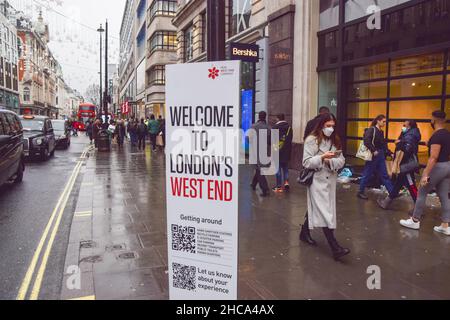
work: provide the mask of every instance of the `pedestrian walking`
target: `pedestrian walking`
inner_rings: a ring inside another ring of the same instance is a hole
[[[101,125],[102,120],[101,119],[97,119],[94,124],[93,127],[93,136],[95,147],[96,148],[98,148],[98,142],[99,134],[102,129],[102,123]]]
[[[384,133],[382,129],[386,126],[387,120],[385,115],[378,115],[373,121],[370,128],[366,128],[364,136],[364,146],[369,150],[372,155],[372,159],[370,161],[366,161],[357,197],[364,200],[368,200],[368,196],[365,194],[365,190],[371,178],[375,175],[379,177],[389,193],[393,193],[393,184],[388,174],[386,164],[386,157],[392,154],[388,148]]]
[[[166,144],[166,124],[165,119],[161,119],[160,124],[160,131],[159,135],[161,136],[162,142],[162,148],[164,151]]]
[[[119,121],[117,126],[116,127],[116,133],[117,141],[119,148],[123,148],[122,147],[124,144],[125,139],[126,135],[126,128],[124,123],[121,119],[121,121]]]
[[[258,184],[262,190],[261,197],[267,197],[270,195],[270,191],[266,177],[262,173],[262,169],[266,167],[270,167],[270,163],[268,164],[264,163],[262,155],[262,150],[260,148],[263,144],[267,145],[267,151],[271,151],[271,129],[267,122],[267,113],[263,111],[259,113],[258,122],[252,126],[251,132],[257,137],[253,140],[251,145],[252,149],[252,153],[256,156],[256,164],[254,164],[255,173],[251,185],[252,189],[255,190]]]
[[[93,140],[93,123],[89,120],[88,122],[87,120],[86,129],[86,133],[90,140],[90,144],[92,144]]]
[[[408,219],[399,221],[401,225],[410,229],[419,230],[421,226],[421,221],[426,205],[426,200],[429,193],[436,189],[442,208],[442,221],[441,225],[434,228],[435,232],[450,236],[450,230],[449,226],[450,220],[450,201],[449,197],[450,185],[450,133],[446,128],[446,120],[447,116],[445,112],[441,111],[435,111],[432,115],[431,123],[434,133],[428,143],[429,151],[429,160],[421,178],[418,198],[415,207],[412,217]]]
[[[151,115],[150,120],[148,125],[148,129],[150,136],[151,144],[153,152],[154,151],[156,151],[156,142],[157,136],[160,132],[160,125],[158,121],[156,119],[154,115]]]
[[[336,202],[336,190],[338,171],[344,167],[345,163],[345,159],[341,150],[342,148],[341,141],[335,130],[337,124],[335,116],[331,114],[326,114],[321,116],[320,120],[313,132],[305,141],[303,163],[305,169],[315,171],[311,185],[308,188],[307,198],[308,208],[308,218],[302,229],[312,230],[316,228],[322,229],[332,251],[333,257],[337,260],[349,254],[351,250],[341,247],[335,237],[334,232],[337,227]],[[311,242],[305,241],[309,244],[316,245],[315,241]]]
[[[421,133],[415,120],[407,120],[404,124],[402,131],[396,143],[396,148],[394,166],[393,171],[398,174],[394,179],[394,184],[392,192],[383,200],[378,200],[377,202],[380,207],[386,210],[390,207],[391,203],[399,196],[400,192],[403,187],[407,188],[414,203],[417,201],[418,191],[416,183],[415,173],[420,167],[418,159],[419,144],[421,140]]]
[[[291,157],[292,150],[293,132],[292,128],[285,119],[285,114],[281,114],[277,116],[277,122],[273,129],[275,130],[279,130],[279,139],[277,147],[279,151],[279,168],[276,176],[277,184],[273,189],[274,192],[279,193],[290,190],[289,177],[289,164]]]
[[[133,148],[135,148],[137,146],[138,140],[138,136],[137,129],[138,131],[138,126],[135,120],[133,119],[129,122],[127,130],[130,136],[131,146]]]
[[[142,117],[141,122],[138,126],[137,135],[138,133],[138,149],[141,150],[145,150],[145,140],[148,132],[147,127],[145,124],[145,121]]]
[[[304,142],[310,136],[318,125],[320,121],[321,117],[327,114],[330,114],[330,110],[327,106],[322,106],[319,110],[319,115],[317,116],[313,119],[309,121],[308,121],[304,134]],[[300,234],[300,240],[304,242],[308,243],[312,245],[316,245],[316,242],[312,239],[309,228],[308,227],[308,212],[305,213],[305,219],[304,217],[305,222],[302,227],[302,230]]]

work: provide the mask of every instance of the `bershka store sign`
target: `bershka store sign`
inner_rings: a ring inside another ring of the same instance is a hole
[[[166,131],[167,135],[166,158],[166,172],[169,278],[170,296],[172,300],[237,300],[238,264],[238,207],[239,139],[228,138],[240,130],[240,61],[226,61],[188,64],[168,65],[166,72]]]
[[[259,62],[259,46],[254,44],[232,43],[230,45],[230,60],[238,60],[248,62],[252,62],[256,63]]]

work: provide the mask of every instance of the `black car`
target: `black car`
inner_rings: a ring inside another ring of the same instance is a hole
[[[24,137],[25,155],[30,158],[38,156],[44,161],[54,154],[56,147],[56,141],[53,127],[50,118],[43,116],[38,116],[26,115],[20,117],[23,127]]]
[[[71,133],[69,129],[68,121],[64,120],[51,120],[56,140],[56,146],[59,148],[67,149],[70,147],[71,141]]]
[[[22,181],[25,168],[23,138],[22,126],[19,118],[15,113],[5,110],[0,110],[0,185],[3,185],[7,181],[12,180],[18,184]]]

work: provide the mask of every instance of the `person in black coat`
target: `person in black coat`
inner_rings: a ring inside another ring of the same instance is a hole
[[[403,165],[413,160],[418,160],[419,146],[422,136],[415,120],[409,120],[404,123],[404,126],[398,140],[396,142],[396,153],[401,150],[404,154],[403,158],[400,164]],[[402,188],[406,186],[414,202],[417,202],[418,190],[416,183],[415,172],[411,172],[401,172],[396,179],[393,190],[384,200],[378,200],[377,202],[380,207],[386,210],[388,209],[394,199],[398,197]]]
[[[290,191],[289,176],[289,163],[291,158],[292,150],[293,131],[291,126],[285,120],[285,114],[281,114],[277,116],[277,122],[273,129],[275,130],[279,130],[279,143],[278,147],[279,151],[279,168],[276,176],[277,182],[276,187],[272,191],[276,192]],[[284,190],[283,187],[283,182],[284,184]]]

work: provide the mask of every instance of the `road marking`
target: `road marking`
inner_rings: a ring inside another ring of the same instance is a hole
[[[96,299],[95,295],[91,295],[93,296],[79,297],[81,298],[68,299],[71,301],[81,301],[96,300]]]
[[[42,283],[53,244],[60,226],[63,214],[67,205],[71,193],[82,166],[82,162],[80,161],[77,166],[76,173],[74,179],[72,179],[71,185],[68,191],[65,196],[63,204],[60,208],[59,213],[51,234],[43,257],[41,263],[40,267],[36,276],[36,279],[30,296],[30,300],[37,300],[38,298]]]
[[[77,217],[83,217],[92,216],[92,211],[85,211],[83,212],[75,212],[74,216]]]
[[[59,198],[56,206],[53,211],[48,223],[45,228],[42,236],[36,249],[31,262],[28,268],[25,276],[20,287],[16,300],[25,300],[27,293],[34,275],[35,269],[49,233],[54,221],[58,211],[60,208],[67,194],[71,195],[70,194],[72,190],[74,182],[75,182],[80,170],[82,162],[80,160],[75,167],[62,193]],[[82,155],[82,158],[87,151],[85,150]],[[66,199],[64,206],[68,203]]]

